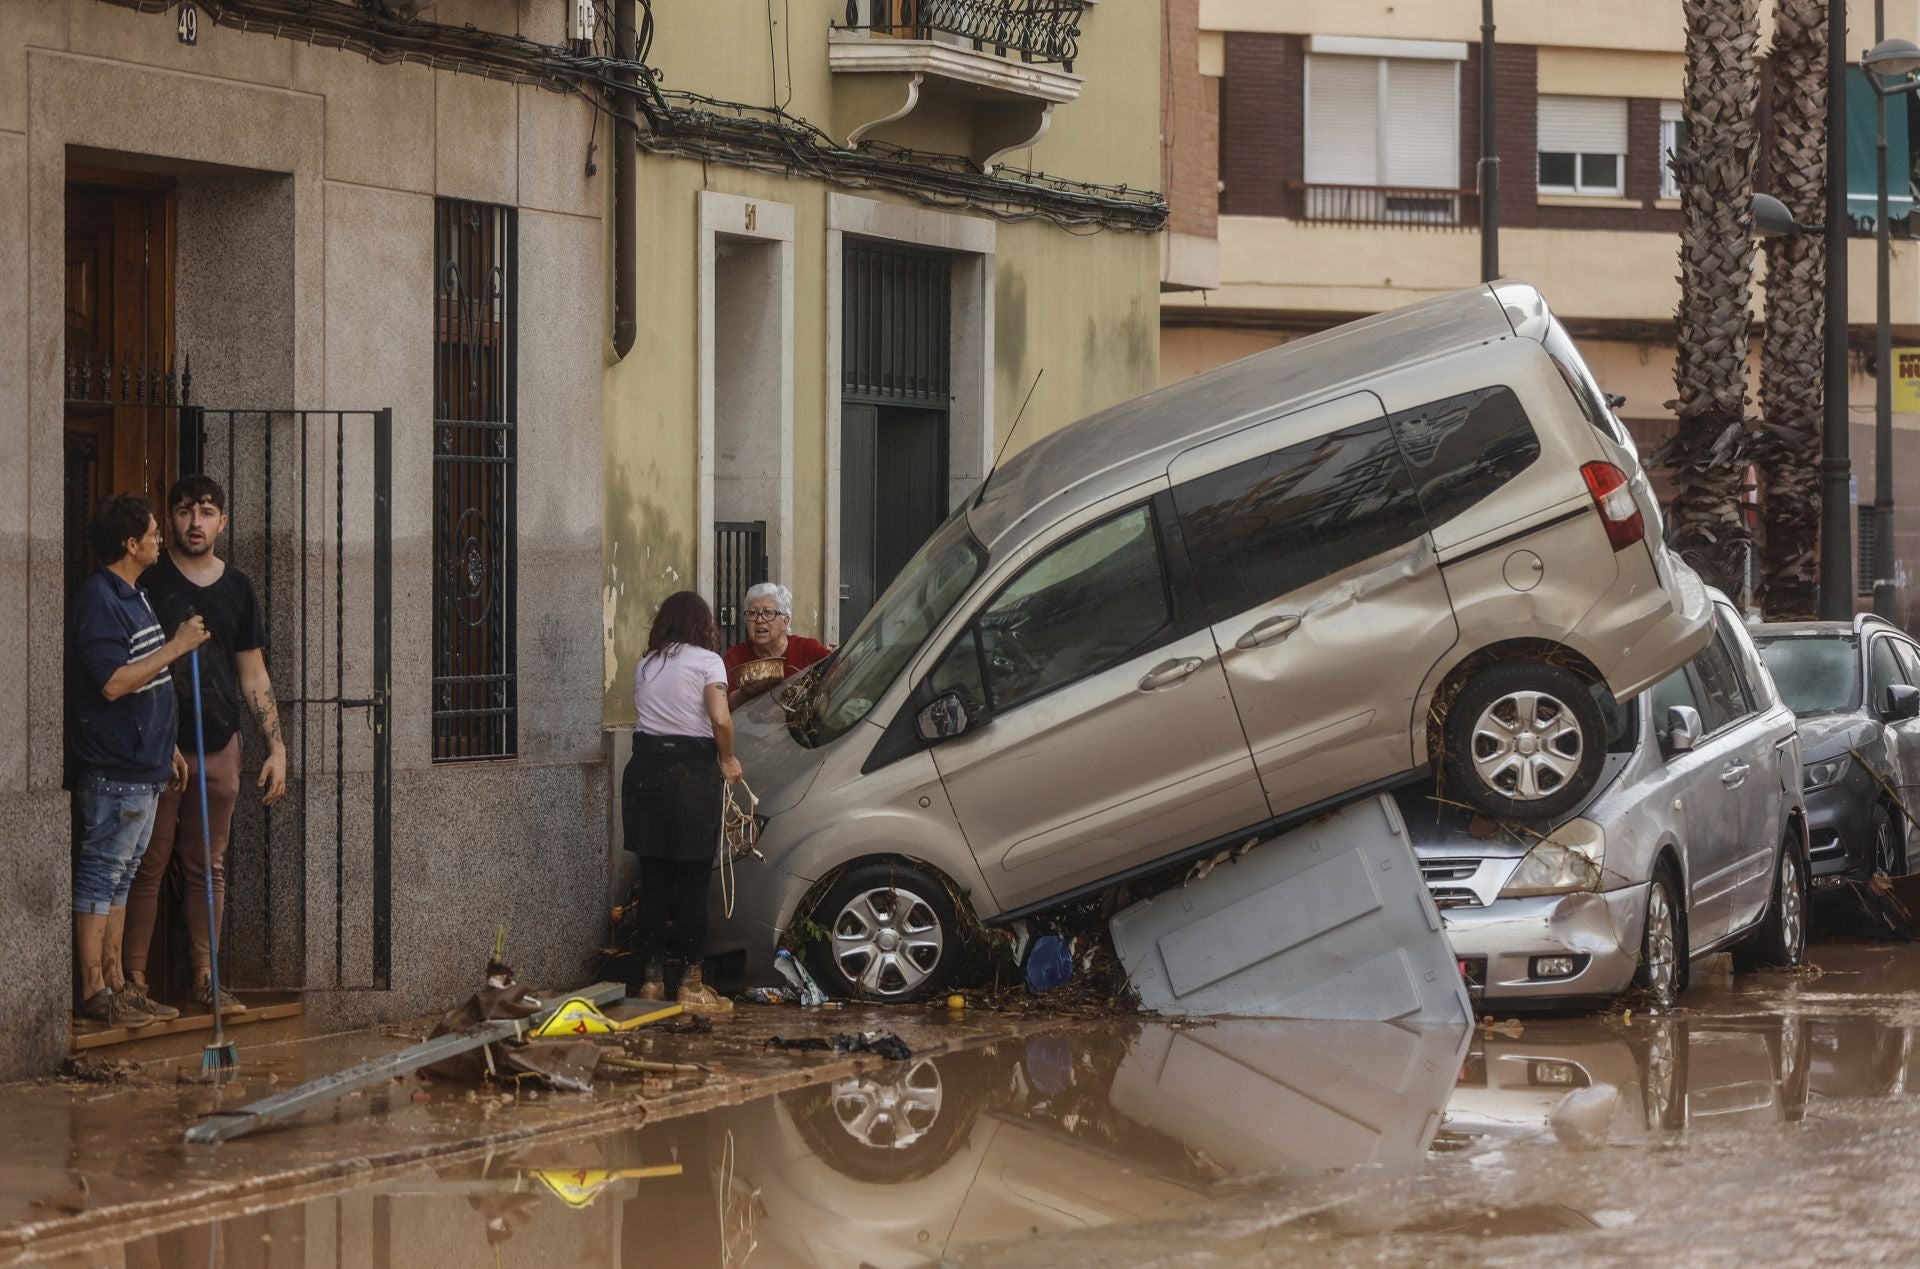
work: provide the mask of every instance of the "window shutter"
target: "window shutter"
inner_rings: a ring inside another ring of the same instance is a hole
[[[1662,123],[1675,123],[1683,120],[1683,106],[1681,102],[1675,101],[1661,101],[1660,106],[1660,118]]]
[[[1623,99],[1553,96],[1538,97],[1538,150],[1543,153],[1578,153],[1623,155],[1627,153],[1627,102]]]
[[[1385,148],[1382,176],[1385,185],[1439,188],[1453,188],[1459,185],[1460,169],[1456,64],[1450,62],[1390,60],[1387,64]]]
[[[1379,60],[1371,58],[1311,55],[1307,60],[1308,109],[1305,172],[1308,183],[1370,186],[1379,183],[1378,140]]]

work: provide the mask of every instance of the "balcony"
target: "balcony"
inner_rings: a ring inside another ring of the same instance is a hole
[[[1472,189],[1365,186],[1291,182],[1288,187],[1294,216],[1301,220],[1347,225],[1386,225],[1425,228],[1462,228],[1478,224],[1478,193]]]
[[[834,130],[851,147],[869,139],[911,144],[923,128],[904,124],[917,111],[950,122],[958,111],[969,124],[968,154],[983,171],[991,172],[1003,154],[1035,143],[1048,129],[1053,108],[1078,98],[1083,80],[1074,73],[1084,0],[847,0],[844,23],[830,29],[828,66],[836,76]]]

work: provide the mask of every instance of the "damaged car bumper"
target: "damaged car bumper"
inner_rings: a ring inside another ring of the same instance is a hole
[[[1445,928],[1475,1001],[1491,1005],[1557,1007],[1615,996],[1631,985],[1638,966],[1648,887],[1645,883],[1609,891],[1498,899],[1483,906],[1451,906],[1442,911]]]
[[[1872,875],[1874,799],[1871,778],[1857,770],[1845,781],[1806,793],[1809,848],[1809,871],[1815,892],[1835,891],[1848,877],[1863,882]]]
[[[760,860],[736,866],[726,889],[718,878],[713,885],[717,895],[732,894],[731,906],[722,898],[710,906],[710,921],[704,957],[711,980],[727,984],[730,989],[783,984],[773,965],[784,929],[759,918],[773,913],[794,913],[813,882]],[[716,871],[723,865],[716,859]]]

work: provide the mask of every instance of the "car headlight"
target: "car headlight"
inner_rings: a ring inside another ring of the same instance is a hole
[[[1804,769],[1803,788],[1808,791],[1824,788],[1837,783],[1845,776],[1850,766],[1850,756],[1844,755],[1835,758],[1807,764]]]
[[[1526,897],[1600,890],[1603,875],[1604,835],[1596,825],[1577,820],[1558,828],[1552,837],[1539,841],[1529,852],[1507,880],[1498,897]]]

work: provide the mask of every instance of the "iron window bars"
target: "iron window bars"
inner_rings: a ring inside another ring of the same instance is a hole
[[[516,753],[515,542],[517,219],[514,209],[441,198],[435,208],[436,295],[434,325],[433,755],[435,761],[509,757]]]

